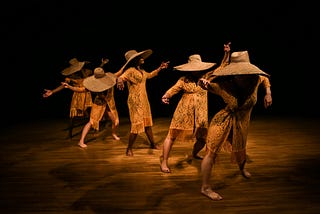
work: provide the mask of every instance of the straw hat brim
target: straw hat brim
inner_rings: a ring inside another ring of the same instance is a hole
[[[116,84],[116,77],[113,73],[107,72],[103,77],[99,78],[97,78],[93,75],[84,79],[83,84],[87,89],[93,92],[101,92],[106,90],[112,87]]]
[[[83,67],[85,63],[86,62],[80,62],[74,65],[72,65],[62,70],[61,74],[62,72],[62,76],[63,75],[67,76],[72,74],[76,72],[81,70]]]
[[[231,62],[231,63],[213,74],[213,75],[218,76],[238,75],[242,75],[255,74],[259,75],[270,76],[269,74],[263,71],[259,68],[256,66],[248,62]]]
[[[139,56],[143,58],[144,59],[148,58],[153,52],[151,49],[148,49],[140,52],[136,52],[138,53],[134,54],[131,56],[130,57],[124,65],[123,67],[125,67],[134,59]]]
[[[216,64],[217,63],[205,62],[194,62],[190,63],[191,62],[180,65],[174,67],[174,70],[189,72],[192,71],[204,71],[209,69],[215,66]]]

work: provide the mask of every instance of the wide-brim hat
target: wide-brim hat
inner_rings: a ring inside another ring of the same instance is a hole
[[[84,79],[83,84],[87,89],[93,92],[101,92],[106,90],[112,87],[116,84],[116,80],[117,78],[113,73],[107,72],[105,73],[103,69],[100,67],[94,69],[94,74],[91,76]]]
[[[261,70],[261,69],[254,65],[250,63],[250,61],[248,51],[240,51],[238,52],[232,52],[230,60],[230,64],[221,69],[213,74],[213,75],[220,76],[239,75],[257,74],[260,75],[270,76],[269,74]]]
[[[69,62],[70,66],[64,69],[63,69],[61,73],[66,76],[70,75],[76,72],[81,70],[85,64],[85,62],[78,61],[78,59],[77,58],[73,58],[69,60]]]
[[[193,71],[204,71],[209,69],[216,65],[216,63],[210,62],[203,62],[200,55],[199,54],[196,54],[189,56],[188,61],[189,62],[181,65],[179,65],[174,67],[175,70],[184,71],[188,71],[186,72]]]
[[[140,57],[144,59],[148,58],[153,52],[151,49],[149,49],[139,52],[135,51],[137,50],[130,50],[125,53],[125,57],[126,61],[125,65],[122,67],[126,67],[131,61],[137,57]]]

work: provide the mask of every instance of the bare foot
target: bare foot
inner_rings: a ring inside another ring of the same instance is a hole
[[[201,193],[206,196],[212,200],[216,201],[224,199],[217,193],[215,192],[210,188],[206,188],[208,189],[203,189],[202,188]]]
[[[119,138],[116,134],[112,134],[112,137],[116,140],[120,140],[120,136]]]
[[[165,165],[161,164],[160,167],[161,172],[166,173],[171,173],[171,172],[170,168]]]
[[[132,149],[127,148],[126,153],[127,156],[133,156],[133,152]]]
[[[242,176],[248,179],[252,177],[251,176],[250,172],[249,172],[245,169],[241,170],[241,172]]]
[[[87,148],[87,145],[83,143],[78,143],[78,147],[79,146],[82,148]]]

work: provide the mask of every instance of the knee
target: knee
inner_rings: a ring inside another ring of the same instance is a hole
[[[207,150],[205,156],[209,158],[210,159],[215,160],[217,156],[217,154],[209,150]]]

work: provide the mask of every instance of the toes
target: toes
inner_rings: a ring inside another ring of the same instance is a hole
[[[202,190],[201,193],[206,196],[212,200],[216,201],[221,200],[222,200],[222,197],[217,193],[210,189],[204,189],[206,190]]]
[[[166,173],[171,173],[170,167],[169,169],[168,167],[162,168],[160,165],[160,168],[161,172]]]
[[[112,134],[112,137],[116,140],[120,140],[120,139],[116,134]]]
[[[250,172],[246,171],[248,170],[243,169],[241,172],[242,176],[248,179],[252,177],[251,176]]]
[[[132,149],[127,149],[126,152],[126,156],[133,156],[133,152]]]
[[[88,146],[86,144],[80,143],[77,145],[82,148],[86,148]]]

